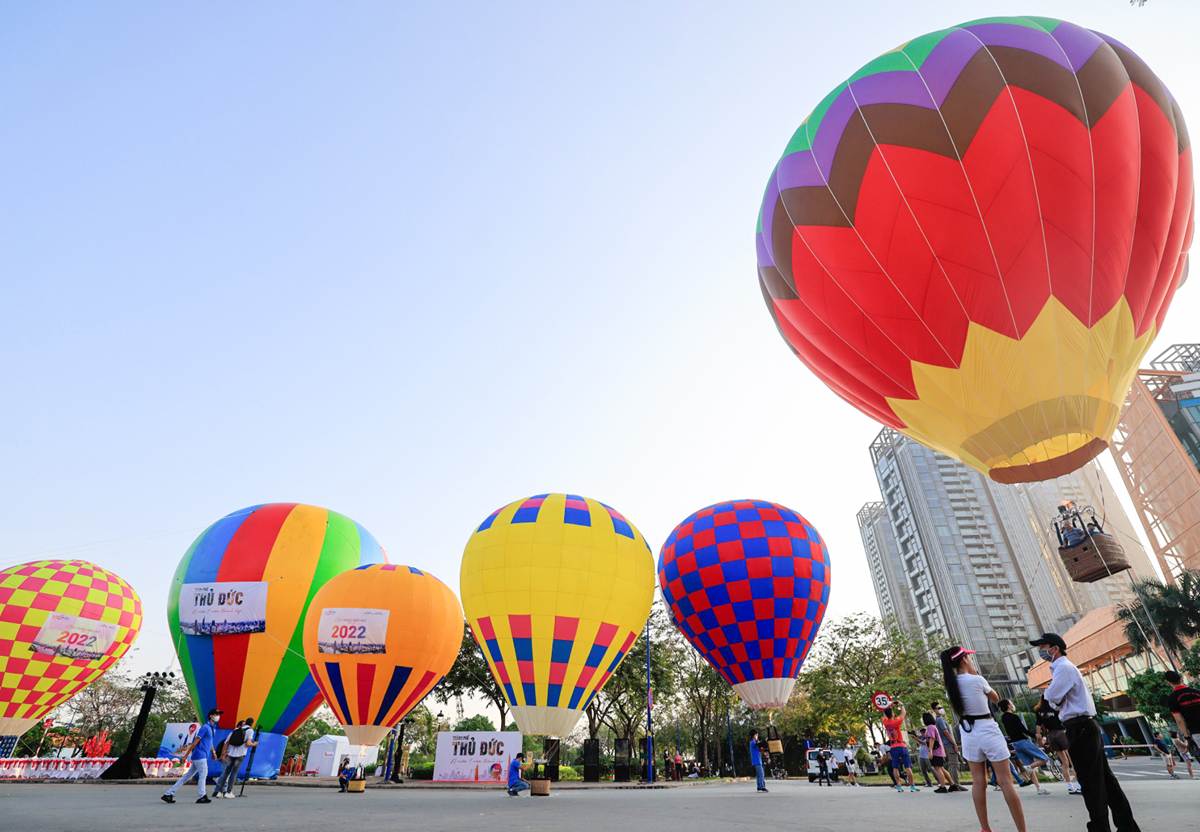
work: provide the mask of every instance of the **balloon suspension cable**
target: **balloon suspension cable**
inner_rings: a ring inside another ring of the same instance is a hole
[[[1177,670],[1174,659],[1163,640],[1148,604],[1139,587],[1135,571],[1130,566],[1129,571],[1130,586],[1137,597],[1156,637],[1156,641],[1162,648],[1172,668]],[[1101,521],[1107,528],[1106,501],[1099,465],[1095,469],[1101,501]],[[1127,608],[1145,644],[1152,644],[1138,617],[1131,608]],[[1111,579],[1113,573],[1101,549],[1092,543]],[[1162,663],[1162,658],[1156,655],[1152,647],[1148,652],[1147,668],[1152,667],[1154,658]],[[1085,526],[1084,531],[1090,541],[1093,532]],[[1140,549],[1140,542],[1135,541]],[[1167,662],[1163,662],[1165,668]]]

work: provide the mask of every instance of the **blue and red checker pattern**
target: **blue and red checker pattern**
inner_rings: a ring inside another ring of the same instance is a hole
[[[658,569],[659,585],[674,622],[687,639],[731,685],[759,679],[795,678],[815,638],[830,596],[830,563],[827,549],[817,530],[797,512],[763,500],[736,500],[709,506],[694,513],[672,530],[660,553]]]

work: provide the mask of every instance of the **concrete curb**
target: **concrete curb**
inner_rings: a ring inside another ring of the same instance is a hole
[[[625,783],[604,782],[598,783],[584,783],[580,781],[562,781],[552,785],[552,791],[594,790],[659,789],[706,786],[749,781],[748,777],[701,780],[656,782],[651,784],[635,782]],[[503,783],[444,783],[409,779],[402,784],[380,782],[373,778],[367,778],[367,790],[458,790],[499,791],[503,789]],[[27,784],[71,786],[96,785],[128,786],[133,785],[157,785],[168,786],[178,778],[146,778],[137,780],[110,781],[97,779],[69,780],[48,778],[0,780],[2,785],[22,785]],[[258,780],[247,782],[247,788],[292,788],[337,789],[337,777],[289,777],[281,780]]]

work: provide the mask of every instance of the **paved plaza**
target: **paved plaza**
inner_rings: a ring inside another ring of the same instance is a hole
[[[702,784],[660,789],[575,788],[559,790],[548,798],[508,798],[499,790],[411,788],[375,789],[360,795],[339,794],[333,789],[249,785],[245,798],[195,805],[195,787],[181,788],[174,806],[158,800],[165,787],[158,784],[0,784],[0,828],[49,832],[87,830],[203,830],[207,832],[255,830],[356,829],[459,830],[607,832],[631,828],[704,832],[742,828],[842,832],[875,829],[891,832],[973,832],[978,829],[968,794],[899,793],[884,787],[818,787],[805,781],[770,782],[770,794],[757,795],[751,783]],[[1167,780],[1159,762],[1131,761],[1114,764],[1143,829],[1194,829],[1200,813],[1200,781]],[[1041,797],[1022,789],[1029,831],[1083,832],[1087,823],[1082,801],[1057,784],[1050,796]],[[997,831],[1013,829],[999,793],[989,791],[993,825]]]

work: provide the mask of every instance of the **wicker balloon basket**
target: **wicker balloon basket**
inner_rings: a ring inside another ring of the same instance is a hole
[[[550,796],[550,785],[551,781],[548,779],[532,779],[530,782],[530,792],[531,796]]]

